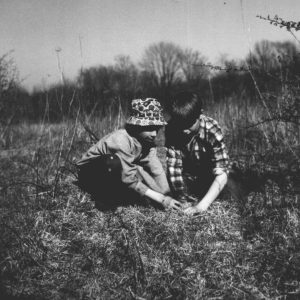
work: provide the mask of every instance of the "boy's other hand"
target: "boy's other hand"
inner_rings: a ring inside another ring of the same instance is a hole
[[[206,209],[207,208],[203,207],[197,205],[195,206],[194,206],[187,208],[183,210],[184,214],[187,215],[192,216],[196,214],[199,214],[206,211]]]
[[[187,209],[188,208],[190,208],[193,204],[190,202],[183,202],[185,203],[181,203],[181,207],[183,211]]]
[[[165,196],[162,201],[162,204],[165,208],[170,209],[181,210],[181,203],[178,201],[169,196]]]

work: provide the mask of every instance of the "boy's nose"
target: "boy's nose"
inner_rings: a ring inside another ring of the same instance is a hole
[[[156,137],[157,135],[157,131],[155,130],[153,131],[151,131],[150,134],[152,137]]]

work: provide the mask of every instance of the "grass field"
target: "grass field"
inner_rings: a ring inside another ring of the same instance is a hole
[[[248,194],[245,202],[238,201],[228,195],[216,201],[206,213],[189,218],[177,212],[159,210],[152,207],[121,207],[114,211],[104,213],[97,210],[87,194],[83,193],[72,183],[75,179],[75,169],[73,163],[92,144],[89,135],[79,122],[73,120],[55,124],[32,124],[24,123],[11,127],[2,143],[0,154],[1,177],[0,194],[0,290],[5,299],[221,299],[300,299],[300,227],[299,194],[290,192],[282,192],[274,182],[268,181],[264,189]],[[99,138],[114,128],[117,124],[102,120],[94,120],[92,128]],[[239,131],[230,134],[232,119],[219,120],[231,140],[229,149],[237,151],[241,145],[233,144]],[[256,151],[262,144],[262,139],[259,135],[250,146]],[[220,117],[221,108],[210,113]],[[245,151],[248,143],[242,143]]]

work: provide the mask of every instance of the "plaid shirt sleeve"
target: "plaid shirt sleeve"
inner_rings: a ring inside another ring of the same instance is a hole
[[[173,147],[168,147],[167,149],[166,147],[167,165],[167,171],[169,183],[172,191],[177,194],[182,194],[185,190],[185,186],[183,176],[182,152],[179,150],[177,150]]]
[[[229,159],[227,149],[224,140],[223,134],[218,122],[210,118],[207,118],[206,124],[207,136],[208,141],[212,147],[213,151],[212,164],[213,162],[213,171],[215,175],[219,175],[223,172],[229,173]]]

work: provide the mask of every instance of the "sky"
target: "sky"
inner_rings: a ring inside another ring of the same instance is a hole
[[[285,20],[299,21],[300,0],[116,0],[0,0],[0,56],[12,50],[11,56],[14,60],[19,71],[19,75],[23,86],[30,91],[33,87],[44,88],[59,82],[60,78],[59,64],[66,78],[73,80],[78,76],[81,67],[86,68],[94,66],[113,64],[117,55],[128,55],[134,63],[139,63],[146,48],[150,45],[161,41],[172,42],[183,48],[190,48],[198,51],[206,57],[210,63],[216,63],[224,53],[231,59],[240,59],[245,57],[253,47],[255,42],[265,39],[273,41],[280,41],[287,40],[297,42],[290,33],[256,17],[258,15],[273,17],[277,15]],[[300,39],[300,32],[295,35]]]

